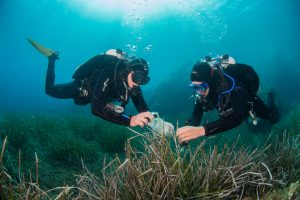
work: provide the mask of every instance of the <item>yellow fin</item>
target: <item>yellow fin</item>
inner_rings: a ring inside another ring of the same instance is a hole
[[[54,53],[56,52],[51,49],[45,47],[29,38],[26,39],[31,43],[34,48],[35,46],[35,50],[36,48],[39,52],[48,57],[49,56],[53,54]]]

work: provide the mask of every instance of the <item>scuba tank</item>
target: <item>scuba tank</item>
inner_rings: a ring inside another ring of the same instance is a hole
[[[210,56],[205,57],[203,61],[208,63],[213,68],[217,70],[221,77],[221,82],[224,82],[224,76],[230,79],[233,83],[232,87],[225,91],[221,92],[220,96],[218,97],[220,102],[221,95],[222,95],[229,93],[234,89],[236,80],[244,84],[246,88],[251,96],[255,96],[257,92],[259,89],[259,78],[257,74],[254,69],[250,66],[245,64],[236,63],[234,59],[231,57],[227,55],[222,55],[224,56],[218,56],[214,58],[208,57]],[[257,119],[252,104],[252,108],[249,112],[249,115],[252,120],[253,125],[257,125]]]
[[[83,64],[78,66],[74,73],[72,77],[73,79],[82,80],[88,79],[92,78],[95,72],[97,71],[101,71],[104,69],[110,68],[114,68],[120,59],[117,58],[117,57],[105,54],[103,55],[97,55],[93,57]]]

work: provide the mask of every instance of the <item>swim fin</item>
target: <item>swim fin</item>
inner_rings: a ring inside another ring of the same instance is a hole
[[[52,54],[56,54],[57,53],[53,50],[45,47],[29,38],[27,38],[27,39],[35,49],[37,49],[39,52],[48,57],[52,55]]]

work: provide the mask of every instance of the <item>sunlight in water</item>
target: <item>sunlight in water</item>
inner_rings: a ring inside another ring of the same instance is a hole
[[[195,15],[199,12],[206,10],[212,10],[217,9],[220,5],[220,0],[108,0],[58,0],[61,2],[77,10],[84,15],[89,16],[95,18],[102,18],[121,19],[123,23],[126,23],[134,25],[141,22],[163,15],[167,15],[168,14],[184,16],[187,15]]]
[[[71,8],[85,17],[91,18],[95,20],[118,21],[123,26],[133,28],[132,36],[133,40],[128,42],[127,47],[130,52],[136,52],[140,47],[138,49],[137,41],[144,38],[143,33],[140,32],[145,23],[150,22],[164,21],[164,17],[172,16],[179,20],[182,19],[186,19],[194,21],[195,26],[193,27],[198,34],[204,42],[210,42],[219,41],[225,34],[227,29],[227,25],[219,11],[230,1],[224,0],[57,0],[68,8]],[[148,44],[143,48],[145,52],[149,52],[153,49],[151,44]],[[186,20],[182,20],[183,24]]]

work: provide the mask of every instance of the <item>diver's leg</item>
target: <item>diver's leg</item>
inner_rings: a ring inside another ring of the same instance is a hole
[[[46,77],[46,82],[45,86],[46,94],[53,97],[63,99],[73,98],[77,96],[79,91],[78,89],[80,86],[80,81],[76,80],[73,81],[69,83],[63,84],[58,84],[54,85],[55,81],[55,60],[58,59],[58,58],[56,54],[52,54],[52,55],[48,57],[48,67]]]
[[[270,120],[271,123],[277,123],[278,121],[278,111],[275,105],[274,99],[274,95],[269,95],[269,92],[268,95],[267,105],[257,96],[254,97],[253,102],[253,106],[256,116],[263,119],[268,120]]]

